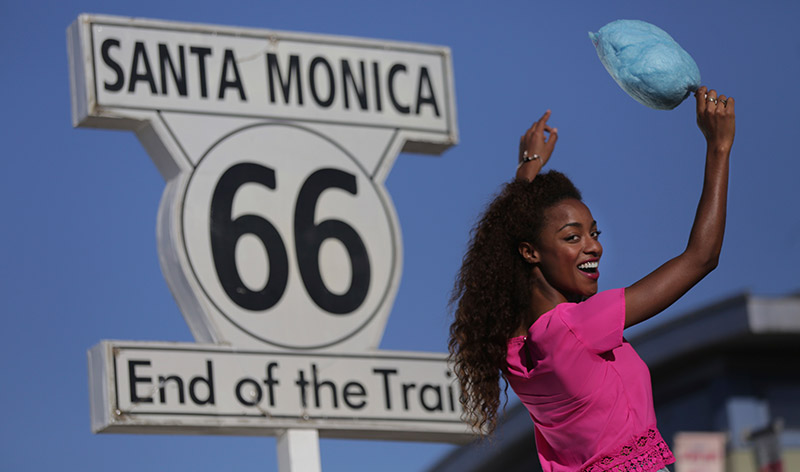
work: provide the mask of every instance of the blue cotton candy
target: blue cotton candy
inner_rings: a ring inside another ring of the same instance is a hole
[[[636,20],[618,20],[605,25],[596,33],[588,33],[595,47],[600,60],[614,80],[630,95],[642,104],[655,109],[673,109],[700,86],[700,72],[693,58],[663,30],[647,22]]]

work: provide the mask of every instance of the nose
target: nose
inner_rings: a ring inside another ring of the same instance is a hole
[[[603,251],[602,244],[596,239],[592,238],[588,238],[588,242],[584,249],[585,253],[593,255],[596,257],[600,257]]]

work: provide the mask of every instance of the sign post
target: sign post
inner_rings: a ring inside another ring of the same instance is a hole
[[[321,471],[321,464],[319,451],[318,434],[316,430],[312,430],[288,429],[279,435],[277,443],[278,453],[278,462],[279,472],[292,472],[299,471],[316,472]]]
[[[460,420],[459,392],[442,353],[382,352],[377,349],[399,284],[403,254],[398,220],[383,183],[400,151],[440,154],[458,141],[451,60],[447,47],[82,14],[69,28],[68,37],[74,126],[134,130],[166,182],[157,220],[158,249],[163,274],[197,343],[101,342],[89,351],[93,431],[107,432],[277,435],[281,471],[320,470],[317,436],[465,442],[470,435]]]

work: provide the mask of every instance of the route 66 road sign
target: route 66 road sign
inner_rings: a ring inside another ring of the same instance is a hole
[[[399,151],[439,154],[458,141],[450,55],[448,48],[406,43],[101,16],[82,15],[68,30],[74,126],[134,130],[167,182],[158,215],[158,247],[163,274],[197,341],[241,347],[280,350],[364,351],[377,348],[392,305],[401,272],[402,249],[398,220],[383,183]]]

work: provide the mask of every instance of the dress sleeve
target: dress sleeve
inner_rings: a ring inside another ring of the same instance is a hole
[[[610,351],[622,345],[623,341],[623,332],[625,320],[625,306],[624,289],[620,288],[599,293],[580,303],[571,305],[564,311],[562,318],[565,324],[590,351],[598,354]]]

